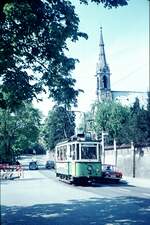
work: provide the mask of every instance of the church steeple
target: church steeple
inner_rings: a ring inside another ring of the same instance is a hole
[[[103,36],[102,31],[102,27],[100,27],[100,41],[99,45],[100,49],[99,59],[99,63],[102,68],[107,64],[106,61],[105,51],[104,46]]]
[[[109,66],[107,64],[106,60],[104,44],[102,31],[102,27],[100,27],[100,38],[99,47],[100,49],[99,60],[97,64],[96,77],[97,75],[97,98],[99,101],[110,100],[112,99],[110,84],[110,73]]]

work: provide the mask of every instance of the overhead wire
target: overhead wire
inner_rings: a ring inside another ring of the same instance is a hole
[[[136,72],[141,70],[146,64],[146,63],[142,65],[137,68],[129,73],[125,76],[111,84],[114,85],[130,77],[137,74],[136,73]]]

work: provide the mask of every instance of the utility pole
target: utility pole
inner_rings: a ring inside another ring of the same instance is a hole
[[[108,133],[103,131],[102,132],[102,143],[101,141],[102,147],[102,155],[103,157],[102,162],[104,165],[105,161],[105,148],[104,143],[105,139],[104,139],[107,134],[108,136]]]
[[[115,166],[117,166],[117,150],[116,143],[116,139],[114,137],[114,148],[115,160]]]
[[[86,119],[85,112],[81,112],[83,113],[84,123],[84,132],[86,135],[87,128]]]
[[[136,155],[135,152],[135,148],[133,142],[131,142],[131,149],[133,153],[133,178],[135,178],[136,162],[136,157],[135,159]]]

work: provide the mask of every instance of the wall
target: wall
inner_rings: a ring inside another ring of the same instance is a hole
[[[130,146],[122,148],[117,147],[117,149],[115,152],[112,148],[106,149],[105,150],[105,163],[108,164],[117,164],[117,167],[122,171],[124,176],[137,177],[147,178],[150,179],[150,147],[134,148]]]

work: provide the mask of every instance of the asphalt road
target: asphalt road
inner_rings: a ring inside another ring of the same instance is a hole
[[[150,225],[150,189],[141,187],[130,186],[126,183],[114,184],[99,184],[85,187],[70,185],[57,180],[55,177],[54,171],[49,170],[45,170],[42,166],[41,169],[37,171],[33,171],[25,170],[23,178],[11,181],[3,181],[1,184],[1,224],[4,225],[113,225]]]
[[[101,197],[107,197],[105,198],[114,197],[126,196],[135,197],[140,197],[138,196],[148,199],[150,199],[150,188],[140,187],[135,186],[131,185],[128,185],[127,181],[123,180],[118,184],[116,184],[112,182],[105,182],[97,184],[92,184],[88,186],[79,186],[71,185],[73,189],[74,188],[82,190],[96,194],[100,196]],[[63,182],[56,179],[54,170],[40,170],[40,173],[51,179],[59,184],[61,183],[61,185],[69,185]]]

